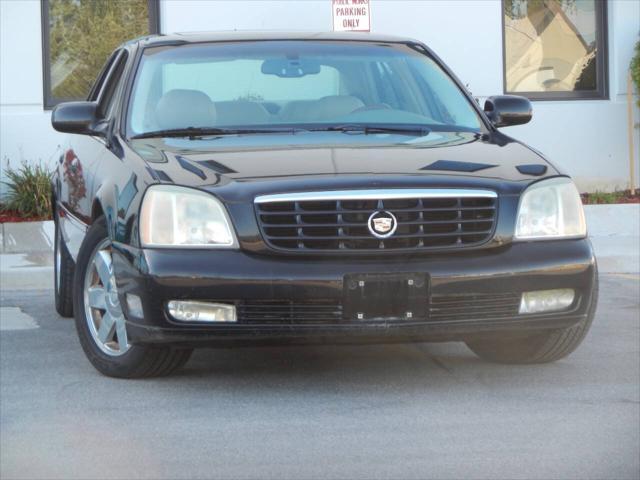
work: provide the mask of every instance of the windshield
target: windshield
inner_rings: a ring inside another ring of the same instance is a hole
[[[257,42],[215,43],[146,48],[143,53],[133,90],[128,126],[130,136],[163,130],[197,128],[251,128],[283,126],[315,127],[337,125],[421,125],[433,130],[456,131],[479,131],[481,124],[476,111],[451,78],[428,56],[405,45],[357,42],[294,41],[263,41]]]

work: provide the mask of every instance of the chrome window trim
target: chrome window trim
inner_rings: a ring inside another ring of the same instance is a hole
[[[426,188],[424,189],[382,189],[360,190],[347,190],[302,192],[275,194],[257,196],[254,200],[254,204],[260,204],[278,202],[315,201],[358,200],[382,200],[399,199],[422,198],[449,198],[453,197],[462,198],[497,198],[496,191],[477,189],[438,189]]]

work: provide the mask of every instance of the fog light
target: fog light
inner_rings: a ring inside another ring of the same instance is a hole
[[[175,300],[168,303],[168,310],[171,316],[178,321],[193,322],[236,322],[236,311],[235,306],[224,304],[193,301],[177,301]]]
[[[555,289],[553,290],[547,290],[527,292],[523,292],[519,310],[519,314],[526,314],[559,311],[564,310],[570,307],[574,300],[576,292],[572,289]]]

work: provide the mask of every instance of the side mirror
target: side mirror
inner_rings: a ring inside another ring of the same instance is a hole
[[[99,120],[97,110],[98,106],[96,102],[80,101],[75,102],[68,102],[59,104],[53,109],[51,120],[53,128],[59,132],[89,135],[100,135],[101,133],[96,130],[96,126]]]
[[[532,117],[532,106],[530,101],[526,97],[512,95],[490,96],[485,102],[484,111],[493,124],[498,127],[518,125],[528,123]]]

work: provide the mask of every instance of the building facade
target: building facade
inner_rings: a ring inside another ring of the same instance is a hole
[[[533,100],[534,116],[530,124],[504,129],[508,134],[531,145],[576,179],[581,191],[612,190],[630,187],[630,153],[628,137],[627,74],[640,29],[640,0],[368,0],[370,31],[415,38],[425,42],[448,64],[479,101],[491,95],[506,93],[524,94]],[[82,0],[0,0],[0,156],[3,170],[8,162],[15,167],[22,161],[53,164],[60,156],[60,136],[50,126],[50,108],[62,99],[83,97],[96,68],[78,48],[79,43],[102,63],[100,48],[107,52],[121,36],[132,30],[140,33],[246,29],[255,30],[331,30],[334,21],[332,0],[271,1],[215,0],[126,0],[143,5],[138,9],[85,15]],[[633,131],[636,186],[640,183],[640,128]],[[73,22],[78,22],[91,33],[90,41],[74,41]],[[636,92],[633,107],[634,122],[640,122]],[[120,14],[119,22],[92,21]],[[117,25],[104,33],[101,24]],[[118,1],[106,5],[126,5]]]

